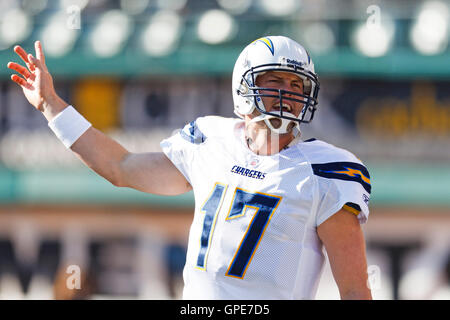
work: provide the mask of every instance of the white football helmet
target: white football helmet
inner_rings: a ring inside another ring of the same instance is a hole
[[[270,36],[256,39],[242,51],[235,64],[232,77],[232,90],[234,106],[234,112],[240,117],[252,113],[256,108],[261,114],[251,121],[264,121],[275,134],[289,133],[292,128],[296,129],[296,135],[300,132],[300,122],[309,123],[312,119],[318,103],[319,80],[314,70],[314,65],[308,53],[301,45],[289,38],[282,36]],[[281,71],[294,73],[303,80],[303,94],[293,92],[280,89],[266,88],[256,86],[256,77],[268,71]],[[282,108],[284,99],[303,103],[303,107],[298,117]],[[262,100],[263,96],[280,98],[280,106],[279,110],[267,112]],[[268,120],[278,117],[281,121],[280,125],[276,127]],[[259,90],[264,90],[266,94],[261,94]],[[267,91],[274,93],[267,95]],[[293,128],[291,123],[296,124]]]

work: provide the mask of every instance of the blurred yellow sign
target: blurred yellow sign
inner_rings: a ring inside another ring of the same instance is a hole
[[[77,83],[74,88],[74,104],[79,111],[84,116],[99,130],[108,130],[118,127],[120,123],[119,104],[121,92],[121,87],[118,80],[111,78],[98,78],[96,77],[83,79]]]
[[[372,97],[365,99],[357,110],[356,115],[356,125],[359,132],[364,135],[385,135],[393,137],[398,137],[411,134],[427,136],[446,136],[450,135],[450,100],[445,100],[441,101],[437,99],[436,88],[432,84],[420,82],[413,84],[410,99],[403,99],[386,96],[382,97]]]

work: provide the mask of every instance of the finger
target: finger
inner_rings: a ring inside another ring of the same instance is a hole
[[[31,74],[26,68],[21,65],[14,62],[9,62],[7,65],[7,67],[19,73],[26,79],[31,78]]]
[[[29,61],[27,56],[28,56],[26,52],[21,46],[18,45],[14,47],[14,52],[19,55],[19,56],[27,65],[30,71],[34,71],[34,65],[32,65]]]
[[[11,75],[11,80],[13,81],[22,87],[29,89],[31,89],[33,88],[26,80],[15,74]]]
[[[36,41],[35,43],[35,47],[36,55],[37,59],[41,61],[43,66],[45,66],[45,56],[43,50],[42,45],[40,41]]]
[[[43,70],[44,69],[40,60],[36,59],[32,54],[28,54],[28,59],[30,62],[32,64],[39,69]]]
[[[28,62],[27,55],[26,51],[21,47],[21,46],[17,45],[14,47],[14,51],[21,57],[23,61],[27,63]]]

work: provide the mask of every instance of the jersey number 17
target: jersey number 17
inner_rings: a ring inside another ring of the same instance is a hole
[[[273,214],[281,201],[281,197],[262,193],[254,193],[246,191],[240,188],[236,188],[231,203],[226,220],[237,219],[244,216],[247,208],[252,208],[256,210],[254,214],[227,270],[226,275],[242,279],[253,257]],[[227,190],[227,186],[219,183],[216,183],[212,192],[209,197],[205,202],[201,209],[205,214],[200,242],[200,248],[197,260],[197,267],[204,270],[206,269],[206,262],[217,217]]]

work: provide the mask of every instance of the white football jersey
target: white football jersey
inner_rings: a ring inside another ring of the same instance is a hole
[[[350,152],[318,140],[300,141],[275,155],[267,156],[256,155],[246,146],[243,120],[213,116],[206,116],[187,124],[180,132],[161,142],[163,151],[192,185],[195,198],[195,213],[189,236],[186,262],[183,274],[185,285],[183,293],[183,299],[314,299],[324,262],[321,242],[316,231],[317,226],[345,206],[354,211],[361,223],[366,221],[369,213],[370,177],[364,165]]]

